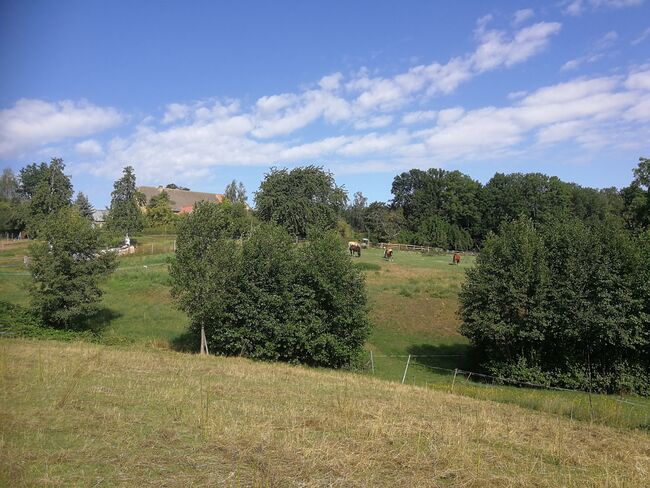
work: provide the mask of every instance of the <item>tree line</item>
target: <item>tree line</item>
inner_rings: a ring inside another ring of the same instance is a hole
[[[386,242],[391,241],[459,250],[478,249],[490,233],[497,232],[502,222],[516,219],[523,216],[541,224],[560,218],[573,217],[582,221],[603,220],[612,217],[622,222],[626,228],[633,231],[647,227],[650,222],[650,204],[648,200],[648,159],[642,157],[630,185],[619,190],[615,188],[595,189],[565,182],[556,177],[535,173],[496,174],[484,185],[461,172],[433,168],[427,170],[413,169],[395,176],[391,189],[393,197],[390,202],[374,202],[368,205],[367,200],[361,193],[355,193],[352,203],[346,207],[344,215],[355,231],[374,241]]]

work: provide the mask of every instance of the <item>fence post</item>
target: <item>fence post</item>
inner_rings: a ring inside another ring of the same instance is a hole
[[[454,376],[452,381],[451,392],[452,394],[454,391],[454,387],[456,378],[458,371],[458,370],[456,367],[454,371]]]
[[[204,355],[209,355],[207,341],[204,329],[202,325],[201,332],[201,340],[200,353],[201,355],[206,354]]]
[[[371,364],[372,373],[374,376],[375,372],[374,359],[372,349],[370,352],[370,356]]]
[[[409,354],[406,365],[404,373],[402,380],[402,384],[404,384],[408,369],[411,357],[411,355]]]
[[[154,245],[152,242],[151,247],[151,254],[155,253],[154,252]]]

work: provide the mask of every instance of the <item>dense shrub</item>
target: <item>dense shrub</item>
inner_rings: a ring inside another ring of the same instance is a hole
[[[197,334],[204,325],[211,351],[231,355],[243,355],[255,358],[305,363],[318,366],[341,367],[351,364],[357,357],[369,332],[363,276],[351,263],[339,238],[334,231],[313,236],[306,244],[296,245],[292,237],[281,227],[270,224],[258,225],[247,240],[236,241],[227,216],[215,206],[200,213],[194,212],[188,219],[188,225],[196,224],[196,228],[187,228],[178,235],[176,256],[171,266],[172,292],[181,307],[190,317],[191,330]]]
[[[109,253],[103,254],[99,252],[101,245],[99,231],[74,207],[67,207],[50,216],[41,228],[42,240],[34,242],[30,247],[32,282],[30,288],[32,306],[44,324],[61,328],[73,328],[82,325],[84,321],[98,311],[102,292],[99,286],[99,280],[112,272],[116,266],[115,254]]]
[[[618,221],[594,221],[588,224],[578,219],[563,219],[536,226],[530,220],[523,219],[501,225],[500,234],[489,236],[475,268],[468,271],[468,278],[460,294],[461,331],[477,348],[487,369],[498,374],[525,380],[531,379],[580,388],[592,387],[601,391],[631,390],[646,394],[650,393],[650,240],[647,234],[636,237],[624,230]]]

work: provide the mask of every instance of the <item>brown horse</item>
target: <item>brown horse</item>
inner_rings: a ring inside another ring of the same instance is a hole
[[[452,258],[453,262],[455,265],[459,265],[461,260],[461,255],[458,253],[454,253]]]
[[[390,248],[386,248],[384,254],[384,259],[385,259],[391,262],[393,254],[393,250]]]
[[[361,246],[358,242],[354,241],[350,241],[348,244],[348,249],[350,253],[351,257],[352,256],[356,253],[359,258],[361,255]]]

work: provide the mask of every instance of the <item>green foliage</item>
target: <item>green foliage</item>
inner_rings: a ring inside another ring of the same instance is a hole
[[[502,225],[499,234],[489,236],[474,268],[468,271],[460,296],[461,333],[470,339],[482,356],[484,365],[493,372],[526,380],[530,376],[570,387],[586,388],[590,385],[598,390],[612,392],[627,389],[646,394],[650,394],[650,324],[649,247],[647,235],[637,238],[625,231],[618,220],[594,221],[588,224],[576,218],[566,218],[535,226],[531,220],[522,219]]]
[[[404,227],[404,217],[401,209],[397,210],[393,210],[387,205],[381,202],[373,202],[364,210],[364,220],[365,230],[371,242],[394,242]]]
[[[171,265],[172,291],[180,306],[190,317],[191,329],[196,334],[204,325],[211,351],[232,355],[240,354],[255,358],[296,362],[322,366],[341,367],[351,364],[361,351],[369,330],[365,307],[366,301],[363,276],[351,263],[340,238],[331,232],[312,236],[308,243],[298,246],[284,229],[272,224],[262,224],[256,227],[249,239],[239,242],[232,239],[239,234],[238,223],[230,219],[231,214],[221,206],[205,203],[198,206],[188,218],[187,225],[178,235],[176,256]]]
[[[476,228],[480,221],[479,192],[482,185],[458,171],[449,171],[433,168],[426,171],[414,169],[396,176],[392,184],[393,206],[402,209],[406,223],[405,229],[413,242],[447,248],[466,249],[472,247],[471,231]]]
[[[624,188],[621,192],[624,202],[625,207],[624,212],[629,227],[636,229],[646,229],[650,227],[650,159],[641,157],[638,167],[634,169],[634,179],[629,187]]]
[[[42,163],[38,166],[33,164],[21,169],[21,185],[20,193],[28,197],[29,201],[26,218],[27,227],[31,235],[39,235],[46,220],[61,209],[70,206],[73,193],[71,181],[64,173],[65,166],[62,159],[53,158],[49,165]]]
[[[79,192],[74,202],[74,204],[77,208],[80,214],[91,222],[93,222],[93,214],[95,210],[94,208],[84,193]]]
[[[347,195],[345,189],[337,186],[331,173],[324,171],[322,167],[312,166],[296,168],[292,170],[272,168],[271,172],[267,174],[255,196],[257,214],[261,220],[278,224],[285,228],[290,234],[304,238],[313,229],[334,229],[347,201]]]
[[[168,193],[163,191],[158,194],[153,196],[147,205],[146,210],[146,219],[149,227],[158,227],[171,225],[176,220],[171,208],[171,202]]]
[[[2,174],[0,177],[0,201],[10,202],[16,199],[18,195],[18,182],[13,172],[10,168],[4,168]]]
[[[36,313],[28,308],[2,301],[0,301],[0,334],[4,337],[15,337],[59,340],[63,341],[82,340],[92,340],[96,337],[89,331],[85,331],[63,330],[45,327]]]
[[[145,204],[145,197],[142,193],[137,191],[136,184],[136,179],[133,168],[130,165],[124,168],[122,177],[114,183],[114,189],[112,193],[111,203],[106,222],[106,226],[111,230],[124,234],[133,234],[142,231],[144,227],[144,218],[141,209]]]
[[[30,290],[33,307],[45,325],[63,328],[73,328],[81,326],[84,320],[97,312],[102,292],[98,285],[99,279],[109,274],[116,268],[115,256],[111,253],[99,254],[100,241],[99,234],[86,219],[73,207],[61,209],[49,217],[42,228],[42,240],[36,242],[30,246],[32,284]]]
[[[232,182],[228,184],[224,191],[224,195],[230,202],[235,203],[245,203],[247,199],[246,191],[244,185],[240,181],[238,185],[236,180],[232,180]]]

